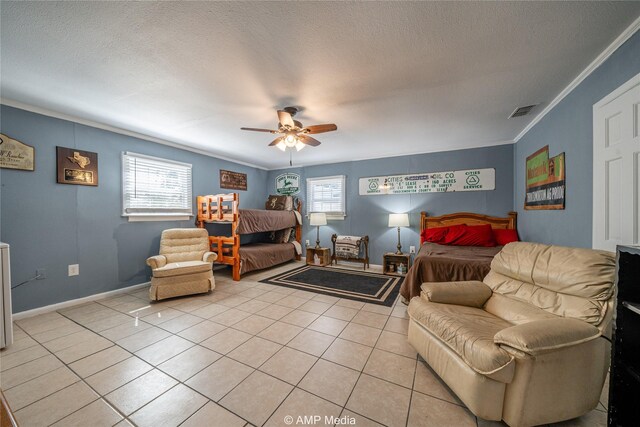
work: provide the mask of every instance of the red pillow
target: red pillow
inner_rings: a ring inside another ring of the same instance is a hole
[[[454,242],[461,238],[466,232],[468,226],[464,224],[461,224],[448,227],[447,226],[448,230],[444,239],[439,243],[446,245],[456,244]]]
[[[423,230],[421,234],[421,244],[427,242],[436,243],[440,243],[444,240],[447,233],[450,227],[437,227],[435,228],[428,228]]]
[[[449,235],[451,231],[447,234],[446,238],[450,243],[451,245],[462,246],[476,246],[491,247],[496,246],[496,243],[491,226],[492,225],[487,224],[483,225],[471,226],[466,226],[463,233],[459,236],[450,240]]]
[[[498,245],[505,245],[509,243],[519,241],[519,236],[518,238],[517,230],[513,229],[493,229],[493,233],[495,240]]]

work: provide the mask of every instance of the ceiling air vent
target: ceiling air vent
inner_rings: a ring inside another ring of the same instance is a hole
[[[524,116],[528,114],[537,104],[533,104],[535,105],[531,105],[517,108],[508,118],[512,118]]]

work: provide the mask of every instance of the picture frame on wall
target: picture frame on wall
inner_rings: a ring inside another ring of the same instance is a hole
[[[98,155],[97,153],[76,149],[57,146],[56,149],[57,171],[57,183],[66,184],[92,186],[98,186]]]
[[[565,177],[566,169],[564,152],[552,157],[549,156],[549,146],[547,145],[538,150],[526,158],[526,173],[525,180],[526,190],[524,206],[524,210],[561,210],[565,209],[565,204],[566,182]]]

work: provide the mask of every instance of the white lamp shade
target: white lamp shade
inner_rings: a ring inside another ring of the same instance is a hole
[[[391,227],[408,227],[409,225],[409,218],[407,213],[401,213],[399,214],[389,214],[389,221],[388,226]]]
[[[326,225],[327,223],[326,214],[324,213],[311,213],[310,216],[310,225],[313,226],[319,226]]]

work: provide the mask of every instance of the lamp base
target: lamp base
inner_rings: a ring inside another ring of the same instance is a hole
[[[398,234],[398,239],[397,250],[395,254],[398,255],[403,255],[403,253],[401,250],[400,232],[400,227],[397,228]]]

